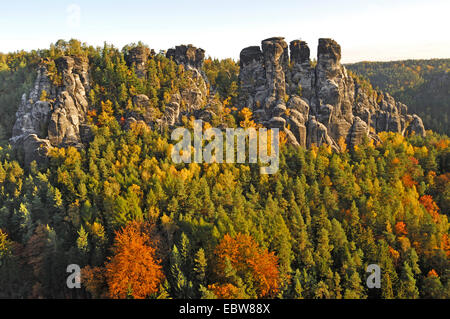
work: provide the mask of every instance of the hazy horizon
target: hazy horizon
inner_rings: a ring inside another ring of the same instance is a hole
[[[111,1],[61,1],[55,4],[45,0],[38,3],[31,2],[9,3],[3,5],[0,22],[0,26],[3,31],[0,52],[6,53],[21,50],[45,49],[60,39],[68,40],[74,38],[93,46],[101,46],[105,42],[120,48],[127,44],[141,41],[157,52],[182,44],[190,44],[205,49],[206,55],[215,58],[229,58],[238,59],[240,51],[247,46],[259,45],[263,39],[275,36],[284,36],[287,42],[296,39],[306,40],[311,50],[311,58],[316,57],[318,38],[334,38],[342,47],[342,63],[352,63],[364,61],[392,61],[412,59],[450,58],[450,40],[447,34],[448,26],[446,16],[450,10],[450,2],[441,0],[423,1],[409,1],[401,0],[394,3],[384,0],[363,2],[351,0],[337,2],[328,0],[309,3],[302,1],[281,1],[274,4],[266,0],[241,2],[234,0],[221,3],[174,1],[169,5],[153,1],[131,0],[127,2]]]

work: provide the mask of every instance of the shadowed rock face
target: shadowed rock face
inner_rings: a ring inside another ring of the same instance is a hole
[[[54,60],[62,83],[56,85],[50,81],[46,65],[41,65],[38,69],[34,87],[27,98],[24,93],[22,101],[16,114],[16,120],[13,130],[11,141],[14,146],[23,150],[26,165],[35,160],[42,160],[51,146],[70,146],[81,147],[84,134],[89,133],[83,125],[88,108],[87,93],[89,89],[89,68],[87,58],[66,56]],[[47,96],[44,102],[40,100],[45,90]]]
[[[305,146],[327,144],[338,150],[338,140],[342,138],[351,145],[359,144],[365,136],[376,139],[375,132],[390,131],[402,133],[411,132],[422,135],[426,134],[421,119],[417,116],[408,115],[406,105],[395,101],[390,95],[384,94],[375,98],[359,86],[340,63],[341,47],[332,39],[319,39],[317,63],[313,68],[310,58],[310,51],[305,41],[296,40],[291,41],[289,47],[282,37],[274,37],[262,41],[261,47],[254,46],[243,49],[240,56],[240,93],[239,97],[240,107],[247,107],[252,110],[257,121],[267,127],[277,127],[284,131],[292,144]]]
[[[173,60],[176,63],[183,66],[185,70],[191,72],[191,75],[188,79],[188,84],[179,92],[172,95],[171,100],[164,113],[161,119],[157,120],[160,126],[171,126],[179,122],[181,115],[186,114],[196,113],[206,105],[208,100],[207,78],[202,69],[205,55],[205,51],[201,48],[197,48],[189,44],[190,45],[180,45],[166,51],[166,57]]]
[[[305,41],[295,40],[294,40],[290,42],[290,46],[291,60],[293,64],[299,64],[308,63],[309,65],[310,57],[310,50]]]
[[[191,68],[200,70],[203,64],[204,59],[205,55],[205,51],[201,48],[197,48],[189,44],[190,45],[183,45],[177,46],[173,49],[167,50],[166,57],[171,58],[178,64],[184,65],[187,69]]]
[[[325,61],[328,59],[332,60],[334,64],[336,64],[340,62],[341,56],[341,49],[340,45],[333,40],[329,38],[321,38],[320,40],[319,38],[318,51],[318,56],[322,57],[322,60]]]
[[[241,67],[250,63],[253,61],[262,62],[263,58],[263,55],[260,47],[258,46],[253,46],[245,48],[241,51],[240,56],[240,63]]]
[[[127,55],[126,57],[126,61],[129,66],[130,66],[134,65],[134,69],[136,74],[139,78],[145,78],[147,73],[146,67],[147,63],[148,60],[152,53],[150,49],[144,46],[138,46],[136,47],[131,49]]]
[[[341,55],[340,47],[333,39],[319,39],[317,66],[312,66],[308,45],[304,41],[294,40],[288,46],[283,37],[274,37],[262,41],[261,47],[253,46],[243,49],[240,55],[240,81],[239,106],[249,108],[253,111],[256,121],[270,128],[277,128],[284,131],[289,142],[298,146],[306,146],[327,144],[339,151],[338,141],[341,137],[352,146],[362,142],[365,137],[376,139],[375,132],[388,131],[426,135],[422,121],[418,116],[407,114],[407,106],[394,100],[388,93],[375,96],[359,86],[340,63]],[[58,84],[52,83],[45,63],[39,66],[34,86],[28,96],[24,94],[17,112],[10,143],[23,152],[26,165],[35,160],[44,162],[48,150],[53,146],[63,147],[70,146],[81,147],[92,138],[90,128],[84,121],[88,110],[89,74],[89,62],[87,58],[75,56],[65,56],[55,60],[58,74]],[[214,100],[208,91],[208,81],[202,69],[205,51],[190,45],[181,45],[167,51],[167,57],[172,59],[189,73],[187,84],[180,91],[173,94],[162,115],[149,107],[149,98],[144,95],[133,96],[133,103],[141,108],[150,110],[141,118],[135,119],[130,116],[130,121],[143,121],[148,124],[164,127],[176,125],[184,114],[208,121],[214,116],[213,106]],[[155,53],[142,45],[130,50],[126,58],[129,65],[134,65],[137,76],[146,77],[147,60]]]

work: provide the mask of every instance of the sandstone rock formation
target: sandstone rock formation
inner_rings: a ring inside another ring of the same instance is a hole
[[[174,48],[167,50],[166,57],[183,66],[186,71],[191,72],[187,85],[177,93],[172,95],[171,100],[165,111],[164,115],[159,123],[163,126],[171,126],[178,122],[182,114],[191,114],[205,107],[208,102],[208,97],[207,78],[202,69],[205,53],[203,49],[197,48],[191,45],[181,45]]]
[[[156,126],[161,129],[166,127],[170,127],[180,122],[182,115],[193,115],[197,117],[210,118],[211,112],[203,112],[202,109],[207,105],[209,100],[208,87],[208,80],[202,69],[205,53],[203,49],[197,48],[191,45],[180,45],[166,51],[166,57],[173,60],[176,64],[181,65],[188,74],[186,83],[179,91],[172,94],[166,106],[163,114],[158,110],[149,106],[150,102],[148,97],[144,94],[140,94],[133,97],[133,105],[140,109],[147,110],[145,114],[138,114],[132,113],[127,115],[132,121],[142,121],[151,126]],[[134,66],[136,74],[141,77],[146,77],[146,67],[148,59],[151,59],[153,55],[149,49],[140,45],[130,50],[127,56],[127,62],[129,66]]]
[[[128,53],[125,57],[128,66],[134,66],[135,74],[140,78],[145,78],[147,73],[146,67],[149,57],[155,53],[145,46],[141,45],[130,49]]]
[[[50,80],[47,68],[43,63],[38,69],[34,87],[27,98],[24,93],[22,100],[16,115],[16,121],[13,129],[11,141],[16,148],[23,150],[25,163],[29,164],[31,161],[42,159],[51,146],[71,146],[80,147],[89,134],[89,129],[83,124],[88,108],[87,92],[89,88],[88,58],[64,56],[55,60],[60,83],[54,84]]]
[[[62,85],[56,89],[55,101],[53,104],[53,110],[48,127],[48,137],[52,145],[73,146],[79,145],[81,141],[79,126],[84,121],[88,108],[88,104],[86,90],[89,90],[88,63],[87,59],[82,59],[78,57],[61,57],[55,61],[58,69],[58,73],[62,76]]]
[[[205,51],[200,48],[196,48],[190,44],[188,45],[181,45],[174,48],[167,50],[166,57],[171,58],[178,64],[184,65],[186,69],[194,69],[200,71],[202,67],[205,55]]]
[[[288,140],[293,145],[309,147],[313,145],[326,144],[339,151],[339,141],[342,137],[351,146],[361,143],[365,137],[376,139],[376,132],[387,131],[425,135],[422,120],[416,115],[407,114],[407,106],[396,101],[388,94],[379,93],[375,94],[359,84],[340,63],[341,55],[340,47],[333,39],[319,39],[317,63],[314,67],[310,59],[310,51],[305,41],[295,40],[288,45],[281,36],[263,40],[261,47],[253,46],[243,49],[240,56],[239,93],[239,107],[247,107],[252,110],[256,121],[267,127],[283,130]],[[57,74],[50,74],[44,62],[39,66],[34,86],[28,97],[23,95],[12,134],[11,143],[23,152],[25,163],[45,160],[48,150],[53,146],[63,147],[70,146],[81,147],[92,139],[91,127],[84,121],[88,110],[89,74],[89,62],[87,58],[76,56],[64,56],[55,60]],[[133,122],[140,122],[163,128],[171,127],[179,123],[183,114],[210,122],[214,117],[218,102],[209,91],[209,83],[203,70],[204,50],[188,45],[181,45],[167,51],[166,56],[182,66],[187,73],[186,82],[179,91],[172,94],[163,113],[151,105],[149,98],[141,93],[133,97],[132,103],[145,113],[127,114],[126,128]],[[129,50],[126,56],[127,63],[135,68],[136,75],[145,79],[148,59],[153,58],[154,52],[143,45]]]
[[[257,121],[267,127],[280,128],[294,145],[309,146],[313,144],[320,145],[325,143],[339,151],[338,140],[342,138],[351,145],[359,144],[365,136],[376,138],[374,133],[382,131],[390,131],[402,133],[411,132],[422,135],[426,134],[421,119],[417,116],[408,115],[406,105],[397,102],[387,94],[380,94],[376,97],[360,86],[341,64],[341,48],[333,39],[319,39],[317,62],[315,67],[310,60],[310,51],[305,41],[295,40],[290,43],[289,48],[283,37],[274,37],[262,41],[262,45],[248,47],[242,50],[240,56],[240,107],[247,107],[252,110]]]

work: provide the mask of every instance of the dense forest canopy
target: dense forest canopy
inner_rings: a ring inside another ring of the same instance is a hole
[[[450,134],[449,110],[450,100],[450,59],[432,59],[428,60],[412,60],[385,62],[363,62],[345,65],[347,68],[364,77],[370,80],[373,86],[380,90],[388,92],[400,101],[408,105],[410,111],[419,115],[423,120],[426,128],[441,133]]]
[[[450,138],[428,130],[426,137],[381,132],[377,143],[367,139],[361,144],[338,153],[325,145],[305,150],[282,142],[279,171],[273,175],[259,175],[259,164],[174,164],[170,158],[172,143],[168,130],[154,130],[138,122],[127,128],[122,119],[127,112],[145,112],[134,108],[131,98],[137,94],[147,94],[154,108],[164,112],[167,96],[185,86],[190,73],[162,54],[155,54],[146,65],[147,79],[139,78],[124,61],[130,45],[121,50],[109,45],[97,49],[73,40],[58,42],[46,50],[0,54],[0,139],[0,298],[370,298],[450,298],[450,245],[448,217],[450,210]],[[45,60],[51,71],[55,58],[63,55],[82,55],[89,58],[91,81],[89,121],[92,127],[93,139],[85,148],[52,148],[47,165],[25,165],[8,142],[20,98],[33,84],[37,64]],[[210,125],[226,124],[230,128],[255,126],[250,110],[236,108],[239,65],[231,59],[219,60],[208,58],[203,67],[218,106]],[[382,270],[382,289],[368,289],[366,285],[368,264],[379,264]],[[68,289],[66,266],[77,263],[82,269],[82,289]],[[185,125],[191,126],[193,118],[184,118]]]

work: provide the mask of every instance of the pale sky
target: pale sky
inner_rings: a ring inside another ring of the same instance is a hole
[[[10,1],[0,0],[0,52],[46,48],[57,40],[74,38],[95,46],[108,42],[120,48],[126,44],[141,40],[157,51],[164,50],[179,44],[192,44],[206,50],[206,54],[213,57],[238,59],[240,51],[245,47],[260,44],[261,40],[275,36],[284,36],[288,42],[295,39],[306,40],[311,48],[311,54],[314,58],[319,37],[332,37],[342,46],[342,62],[379,61],[425,58],[450,58],[450,0],[388,0],[369,1],[343,0],[337,1],[269,0],[227,0],[223,1],[207,0],[162,0],[154,1],[132,0],[87,1],[83,0],[39,1]]]

